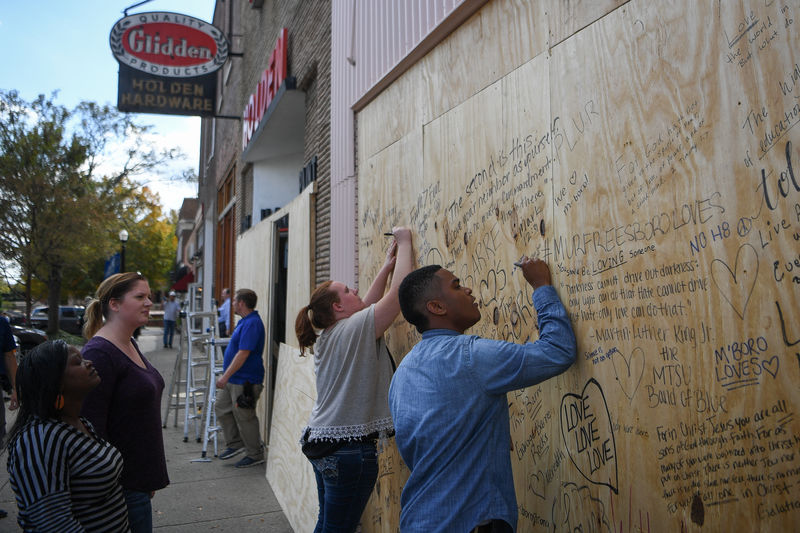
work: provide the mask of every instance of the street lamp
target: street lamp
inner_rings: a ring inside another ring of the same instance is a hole
[[[129,236],[128,232],[123,228],[119,233],[119,237],[121,244],[120,270],[121,273],[125,272],[125,244],[127,241]]]

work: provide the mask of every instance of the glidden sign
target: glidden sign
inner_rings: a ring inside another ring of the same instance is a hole
[[[187,15],[165,12],[148,12],[128,16],[121,19],[113,26],[109,39],[112,52],[120,64],[152,75],[177,78],[195,77],[213,73],[224,64],[228,56],[228,43],[222,31],[206,22]]]

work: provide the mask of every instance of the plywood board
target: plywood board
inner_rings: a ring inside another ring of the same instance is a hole
[[[630,0],[552,0],[547,2],[547,14],[549,26],[549,46],[554,47],[570,36],[628,2]]]
[[[289,219],[289,263],[287,277],[287,297],[285,330],[286,334],[286,343],[292,346],[298,346],[294,328],[294,322],[299,310],[309,302],[312,289],[313,256],[311,247],[314,225],[313,220],[314,194],[316,183],[312,183],[288,205],[277,213],[278,218],[288,213]]]
[[[289,269],[287,277],[287,303],[286,338],[290,345],[298,344],[294,333],[294,318],[301,307],[306,304],[310,296],[312,266],[310,245],[313,229],[311,209],[315,184],[312,183],[299,195],[288,204],[240,235],[237,244],[237,270],[236,274],[237,286],[234,290],[241,288],[249,288],[255,291],[258,297],[256,309],[259,313],[269,336],[271,319],[271,294],[273,285],[274,253],[276,238],[276,222],[285,216],[289,216],[289,246],[292,251],[289,258]],[[261,435],[264,442],[269,442],[268,421],[270,408],[268,394],[262,394],[258,401],[256,409],[261,427]],[[268,338],[265,345],[264,362],[266,371],[270,374],[272,361],[268,360],[272,339]]]
[[[423,70],[417,65],[408,70],[404,75],[374,98],[377,105],[369,106],[360,112],[358,122],[359,126],[357,143],[360,155],[375,154],[412,132],[419,129],[424,117],[428,114],[420,104],[426,101],[423,97],[423,89],[424,85],[420,79]],[[401,109],[394,107],[397,101],[408,102],[415,102],[415,104]]]
[[[780,84],[796,79],[798,37],[791,19],[800,6],[754,2],[739,4],[677,2],[669,5],[634,1],[554,49],[551,74],[554,113],[561,117],[558,176],[555,226],[567,228],[553,244],[550,260],[564,274],[559,281],[581,343],[578,373],[585,384],[571,392],[598,412],[603,432],[591,453],[609,442],[608,461],[594,473],[593,459],[579,459],[580,431],[587,423],[561,421],[562,443],[583,479],[570,486],[551,484],[547,495],[583,490],[601,501],[587,500],[571,509],[561,506],[558,515],[588,516],[588,509],[612,523],[612,510],[676,529],[726,529],[787,530],[800,516],[773,487],[792,482],[800,468],[796,444],[800,429],[789,406],[797,402],[797,361],[783,329],[800,323],[798,285],[781,276],[799,253],[800,221],[794,211],[800,191],[784,181],[794,196],[775,194],[780,177],[797,158],[797,132],[789,130],[800,105]],[[541,462],[545,471],[555,458]]]
[[[240,235],[237,244],[236,271],[236,280],[237,286],[233,288],[233,292],[242,288],[248,288],[254,290],[258,297],[256,308],[262,318],[266,322],[269,310],[268,306],[272,265],[271,254],[274,236],[271,225],[267,221],[263,221],[246,232]]]
[[[420,61],[424,100],[417,102],[426,113],[424,121],[429,122],[504,76],[547,48],[547,2],[543,0],[533,0],[524,2],[500,1],[490,2]]]
[[[313,531],[316,523],[318,509],[316,483],[312,465],[302,453],[298,442],[303,428],[307,422],[316,397],[313,356],[300,357],[300,349],[281,343],[279,354],[274,407],[267,461],[267,479],[282,509],[294,531]]]
[[[280,343],[277,360],[276,388],[273,395],[272,420],[269,433],[266,477],[294,531],[312,531],[316,522],[318,506],[315,480],[312,467],[300,450],[299,441],[302,429],[307,423],[316,396],[313,357],[301,357],[294,329],[294,320],[298,312],[310,299],[313,266],[311,248],[313,226],[313,209],[315,185],[313,182],[296,198],[266,220],[268,226],[274,235],[276,222],[287,215],[289,228],[288,243],[290,252],[288,259],[286,315],[286,343]],[[266,405],[259,415],[266,411]],[[264,249],[271,252],[272,247]]]
[[[271,258],[274,240],[274,226],[266,221],[262,221],[246,232],[240,235],[236,247],[236,287],[232,287],[232,293],[241,288],[247,288],[255,291],[258,298],[256,308],[266,329],[269,323],[269,308],[273,262]],[[267,418],[266,413],[269,409],[267,395],[262,393],[257,403],[256,410],[260,426],[261,439],[267,440]],[[268,345],[265,345],[264,361],[265,369],[267,368]],[[238,322],[238,315],[233,318]]]
[[[548,2],[550,33],[564,35],[548,56],[528,48],[524,60],[508,71],[485,59],[504,45],[500,30],[518,5],[510,0],[491,3],[418,64],[421,89],[398,92],[392,102],[377,100],[363,110],[375,118],[407,105],[431,110],[431,115],[390,143],[365,144],[373,153],[359,152],[359,231],[360,283],[367,285],[383,258],[379,235],[396,220],[413,225],[416,261],[450,268],[479,295],[483,318],[470,333],[519,341],[536,338],[535,318],[522,277],[509,266],[523,251],[548,260],[556,288],[570,313],[579,343],[578,363],[563,376],[509,396],[520,531],[553,530],[792,530],[800,518],[800,503],[795,490],[800,472],[800,424],[795,417],[800,356],[800,135],[794,126],[800,119],[799,2],[625,2],[602,2],[579,14],[578,3]],[[390,450],[384,475],[361,523],[366,531],[394,531],[398,522],[398,498],[407,473]],[[405,353],[419,337],[400,322],[387,334],[393,353]],[[477,83],[449,73],[465,57],[475,61]],[[359,124],[361,138],[369,139],[375,120]],[[575,19],[559,26],[552,18],[560,13]],[[393,178],[408,175],[401,188]]]

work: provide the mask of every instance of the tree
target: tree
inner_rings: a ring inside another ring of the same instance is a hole
[[[90,263],[112,248],[122,224],[138,224],[135,206],[155,200],[136,197],[136,187],[130,180],[131,176],[153,169],[180,155],[176,150],[157,151],[142,138],[149,128],[134,123],[131,118],[109,107],[83,102],[72,112],[54,103],[55,95],[48,98],[42,95],[30,102],[24,100],[14,91],[0,92],[0,252],[4,261],[16,265],[26,292],[28,317],[30,313],[32,279],[38,278],[47,285],[50,333],[56,333],[58,325],[57,317],[65,271],[88,274]],[[115,138],[129,140],[128,148],[114,171],[100,177],[96,175],[103,161],[108,161],[108,143]]]
[[[116,186],[110,187],[107,194],[112,195],[115,208],[107,213],[103,220],[103,246],[91,252],[90,259],[86,264],[72,264],[65,267],[63,293],[77,298],[93,294],[104,273],[105,258],[118,251],[120,246],[118,235],[120,229],[125,228],[129,233],[129,239],[126,246],[126,269],[141,272],[148,280],[153,290],[165,287],[168,282],[168,274],[172,268],[176,252],[177,240],[175,236],[177,213],[172,216],[165,216],[158,195],[150,191],[149,187],[141,187],[124,178]]]
[[[0,251],[5,259],[15,261],[24,275],[29,316],[31,279],[36,272],[53,281],[52,288],[57,294],[59,281],[59,268],[69,251],[66,243],[69,236],[66,232],[74,226],[75,218],[71,214],[91,205],[86,199],[90,191],[85,176],[79,171],[87,156],[87,147],[76,137],[66,135],[65,126],[69,115],[68,111],[42,96],[30,103],[24,101],[14,92],[0,94],[0,175],[3,181],[0,190]]]
[[[169,280],[168,275],[174,264],[176,255],[177,239],[175,235],[175,223],[163,214],[161,205],[158,201],[158,196],[150,192],[146,186],[140,191],[140,203],[138,216],[134,225],[130,225],[130,234],[127,260],[132,268],[142,272],[148,279],[152,289],[165,287]]]

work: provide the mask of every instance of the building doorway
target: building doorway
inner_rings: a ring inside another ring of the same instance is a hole
[[[273,222],[273,243],[272,258],[273,262],[272,275],[270,305],[269,343],[267,373],[268,395],[267,412],[267,428],[271,427],[272,411],[274,401],[280,344],[286,342],[289,254],[289,214]]]

